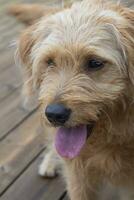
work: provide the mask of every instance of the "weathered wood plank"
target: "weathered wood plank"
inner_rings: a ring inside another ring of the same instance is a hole
[[[21,24],[20,23],[16,23],[18,22],[13,18],[12,20],[12,18],[8,16],[8,17],[4,19],[6,20],[2,23],[5,23],[1,25],[1,27],[0,31],[1,35],[0,41],[1,43],[3,36],[5,38],[6,37],[7,38],[11,34],[20,28],[21,28]],[[6,23],[6,27],[5,25]]]
[[[14,52],[8,50],[6,54],[0,55],[0,102],[4,100],[4,98],[5,98],[13,92],[17,88],[22,84],[22,78],[19,67],[17,66],[15,66],[14,56]]]
[[[0,194],[13,182],[26,167],[31,161],[44,147],[45,140],[43,132],[36,128],[39,126],[39,120],[38,113],[36,113],[30,118],[29,118],[25,121],[17,128],[8,135],[4,140],[0,142],[0,181],[1,179],[0,183]]]
[[[11,66],[5,70],[4,71],[0,76],[0,84],[10,85],[11,86],[16,88],[16,87],[20,86],[20,85],[22,81],[22,79],[20,71],[17,67],[13,66]]]
[[[58,200],[62,195],[65,190],[64,185],[64,184],[60,178],[59,177],[52,179],[44,179],[38,176],[37,173],[38,165],[39,165],[41,161],[41,157],[39,157],[39,158],[35,160],[35,162],[31,164],[31,165],[16,181],[1,198],[1,200],[18,200],[21,196],[21,200]]]
[[[0,102],[6,97],[12,93],[16,88],[20,87],[20,86],[22,83],[22,78],[19,67],[15,66],[15,64],[13,58],[14,57],[12,52],[8,52],[8,53],[3,55],[2,60],[0,56]],[[7,60],[6,58],[7,56]]]
[[[4,100],[4,97],[5,99],[8,95],[9,94],[10,94],[14,91],[12,90],[11,90],[10,86],[6,85],[0,84],[0,102]]]
[[[16,40],[16,35],[18,38],[19,32],[20,34],[20,29],[19,29],[18,30],[17,29],[15,33],[14,31],[8,38],[5,39],[7,40],[3,40],[2,44],[1,42],[0,51],[1,55],[3,52],[5,53],[9,50],[10,46],[12,43],[12,41]]]
[[[6,69],[11,67],[11,66],[15,65],[14,57],[15,51],[14,49],[8,48],[7,50],[3,49],[2,53],[0,55],[0,76],[2,76],[2,74]]]
[[[24,109],[21,105],[21,98],[19,89],[16,89],[10,96],[0,103],[0,111],[1,109],[0,116],[0,140],[6,135],[14,128],[18,126],[22,121],[28,117],[33,110],[34,109],[32,109],[28,111]]]
[[[0,84],[0,103],[3,101],[16,90],[16,88],[9,85],[4,84]]]
[[[18,67],[14,65],[9,65],[9,67],[8,67],[0,73],[0,84],[11,85],[9,86],[17,88],[22,82],[22,78],[19,67]]]

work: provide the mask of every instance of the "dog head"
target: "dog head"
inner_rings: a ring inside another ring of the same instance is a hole
[[[86,0],[82,2],[75,4],[70,8],[42,20],[37,24],[32,27],[22,35],[20,42],[20,54],[24,65],[29,66],[30,72],[30,88],[39,90],[39,97],[42,107],[42,115],[45,122],[52,126],[61,126],[57,137],[58,149],[63,156],[72,157],[79,152],[84,141],[87,136],[85,128],[88,124],[88,128],[91,129],[94,122],[98,121],[105,109],[114,108],[118,102],[125,98],[128,95],[130,87],[134,84],[134,61],[133,54],[134,40],[133,36],[134,32],[134,12],[131,10],[120,5],[107,3],[102,0],[96,0],[94,1]],[[78,141],[76,141],[76,152],[68,150],[67,153],[62,151],[63,146],[59,140],[64,134],[64,139],[61,141],[65,144],[66,140],[64,140],[69,130],[72,138],[71,141],[76,140],[74,136],[76,132],[79,136]]]

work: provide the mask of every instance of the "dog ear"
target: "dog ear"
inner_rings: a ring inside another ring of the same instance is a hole
[[[128,11],[126,16],[128,20],[128,36],[127,40],[129,40],[128,43],[128,67],[129,78],[130,78],[132,84],[134,85],[134,11],[129,9],[128,10],[130,11]]]
[[[124,30],[124,43],[127,51],[128,63],[128,75],[130,80],[133,85],[134,83],[134,11],[130,9],[126,8],[124,13],[126,20],[126,24],[124,24],[125,29]]]
[[[41,41],[48,37],[49,35],[53,30],[53,25],[55,25],[55,20],[54,22],[53,17],[51,18],[49,17],[44,19],[40,22],[28,27],[21,35],[20,38],[18,48],[18,55],[20,59],[21,63],[22,75],[24,83],[23,86],[24,108],[25,107],[31,107],[29,106],[33,104],[31,103],[38,99],[34,97],[37,96],[41,81],[40,76],[40,67],[36,61],[38,62],[38,55],[36,60],[37,51],[36,53],[36,51],[39,50],[40,44],[41,46]],[[29,103],[30,101],[30,105]]]
[[[62,9],[58,8],[46,6],[39,4],[20,4],[16,5],[13,5],[8,8],[8,14],[9,14],[16,17],[19,21],[26,25],[31,25],[33,24],[43,16],[47,16],[55,13],[61,10]]]
[[[32,32],[36,29],[36,25],[32,25],[34,26],[31,26],[27,29],[21,34],[19,44],[18,51],[19,57],[21,61],[21,68],[23,80],[24,83],[23,84],[22,95],[24,99],[24,107],[30,107],[27,105],[33,104],[32,101],[33,103],[35,99],[35,95],[36,93],[35,88],[33,88],[33,84],[32,69],[32,61],[30,56],[31,54],[32,49],[36,42],[37,38],[38,37],[33,36]],[[31,102],[30,104],[28,103]]]

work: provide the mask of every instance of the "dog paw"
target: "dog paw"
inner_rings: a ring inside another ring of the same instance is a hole
[[[43,160],[39,167],[38,172],[39,175],[43,177],[53,178],[54,177],[58,174],[59,165],[59,161],[53,156],[52,152],[50,152],[47,154],[46,155]]]
[[[56,176],[57,175],[57,171],[55,167],[52,166],[52,163],[51,165],[46,163],[48,165],[45,165],[45,163],[41,163],[41,165],[40,165],[38,170],[38,174],[43,177],[52,178]]]

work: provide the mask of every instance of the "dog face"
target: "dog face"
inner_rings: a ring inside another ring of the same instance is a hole
[[[42,113],[44,121],[48,124],[56,126],[75,127],[83,124],[85,125],[98,120],[104,110],[109,107],[114,107],[118,101],[128,94],[128,85],[132,85],[133,75],[133,68],[134,60],[132,56],[133,52],[134,39],[133,38],[133,20],[134,12],[126,8],[123,8],[119,5],[115,5],[107,3],[104,1],[85,1],[75,4],[70,8],[58,13],[46,19],[42,19],[36,27],[33,27],[33,32],[27,32],[28,39],[27,43],[23,34],[20,44],[20,52],[23,62],[27,65],[32,65],[31,73],[32,87],[39,89],[39,97],[42,107]],[[62,113],[61,117],[58,113],[59,123],[57,118],[51,119],[51,111],[54,115],[56,111]]]

